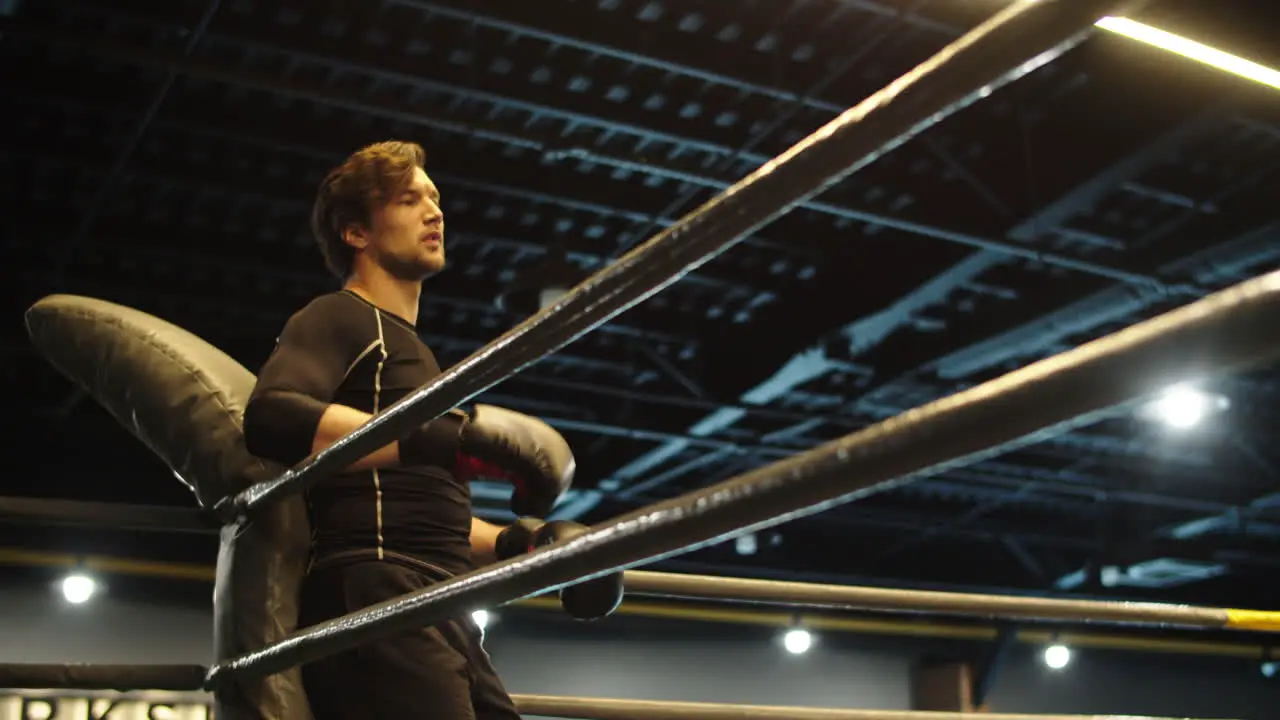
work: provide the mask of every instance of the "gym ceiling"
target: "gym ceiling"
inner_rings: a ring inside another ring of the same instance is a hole
[[[445,365],[457,362],[522,319],[542,288],[598,270],[941,48],[1003,5],[995,0],[230,0],[0,1],[0,62],[6,111],[4,245],[7,469],[1,495],[194,508],[194,499],[147,449],[33,352],[20,319],[24,307],[49,292],[73,292],[125,303],[186,327],[256,370],[287,316],[313,296],[333,289],[306,230],[309,202],[323,172],[360,144],[394,137],[422,142],[447,215],[449,269],[426,286],[419,329]],[[578,486],[561,513],[591,523],[743,473],[1171,309],[1275,267],[1280,256],[1280,91],[1102,30],[1075,51],[955,116],[802,205],[652,299],[476,399],[543,416],[564,432],[579,454]],[[1275,443],[1280,382],[1275,366],[1188,386],[1209,409],[1194,427],[1170,426],[1147,403],[1117,409],[1095,425],[668,562],[657,568],[789,579],[1276,607],[1280,597],[1280,452]],[[4,547],[210,564],[216,534],[2,523]],[[1278,68],[1274,19],[1249,2],[1167,1],[1132,17]],[[477,487],[478,514],[504,519],[502,487]]]

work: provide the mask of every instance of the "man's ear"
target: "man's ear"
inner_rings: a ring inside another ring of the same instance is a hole
[[[342,237],[345,243],[356,249],[363,249],[367,247],[368,243],[368,235],[365,229],[357,223],[351,223],[345,227],[342,233]]]

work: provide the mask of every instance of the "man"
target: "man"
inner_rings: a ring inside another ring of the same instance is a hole
[[[425,172],[423,148],[410,142],[383,142],[360,149],[325,177],[313,206],[312,227],[327,266],[344,283],[341,290],[318,297],[289,319],[260,374],[245,416],[245,437],[250,452],[291,466],[335,442],[440,373],[437,361],[415,332],[422,282],[445,267],[444,223],[439,191]],[[469,480],[480,475],[504,479],[515,485],[512,507],[518,514],[544,517],[572,480],[575,460],[565,440],[545,423],[512,411],[478,405],[470,415],[456,410],[375,451],[336,476],[317,483],[305,496],[312,529],[312,563],[300,597],[300,623],[306,627],[406,593],[581,530],[581,526],[525,518],[506,529],[471,517]],[[519,716],[481,645],[479,629],[466,617],[405,633],[303,666],[303,681],[315,718],[513,718]],[[577,613],[597,617],[611,612],[618,601],[606,598]]]

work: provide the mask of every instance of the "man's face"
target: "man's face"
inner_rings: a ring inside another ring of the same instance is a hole
[[[420,281],[442,270],[445,266],[444,231],[443,213],[440,208],[440,192],[421,168],[415,168],[413,179],[401,193],[390,198],[386,204],[371,213],[371,226],[364,240],[363,250],[373,262],[398,279]]]

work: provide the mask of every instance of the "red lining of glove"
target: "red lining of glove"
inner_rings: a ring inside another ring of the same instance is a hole
[[[512,484],[517,495],[524,492],[524,480],[521,476],[517,475],[498,466],[475,457],[458,453],[456,457],[455,475],[461,480],[469,482],[478,477],[486,477],[504,480]]]

